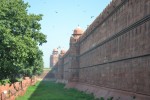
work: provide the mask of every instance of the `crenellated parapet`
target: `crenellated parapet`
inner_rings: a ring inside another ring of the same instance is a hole
[[[109,3],[111,4],[108,4],[108,5],[100,14],[92,23],[86,30],[84,33],[85,34],[81,37],[80,41],[83,41],[84,37],[85,38],[90,34],[91,34],[94,29],[105,22],[107,18],[111,16],[117,9],[119,9],[122,4],[128,1],[129,0],[113,0]]]

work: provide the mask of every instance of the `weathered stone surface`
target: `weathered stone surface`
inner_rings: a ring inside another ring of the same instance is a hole
[[[18,96],[23,96],[24,95],[26,91],[28,86],[33,85],[36,83],[36,77],[32,78],[32,82],[31,79],[29,77],[25,77],[25,78],[26,79],[21,82],[16,82],[12,84],[8,84],[0,86],[0,100],[16,100],[14,99]]]
[[[112,1],[87,29],[83,35],[78,35],[76,39],[73,35],[70,39],[70,47],[66,54],[58,60],[57,70],[55,70],[58,76],[59,77],[55,77],[60,80],[64,80],[67,82],[74,82],[72,83],[68,83],[68,87],[72,86],[82,90],[87,90],[96,94],[103,95],[106,97],[112,96],[116,97],[120,95],[123,99],[120,100],[129,100],[130,96],[134,96],[133,93],[138,97],[137,100],[150,100],[150,47],[149,42],[150,44],[150,0],[112,0]],[[75,83],[80,86],[71,85]],[[59,78],[61,74],[64,78]],[[95,86],[98,87],[100,88],[95,88]]]

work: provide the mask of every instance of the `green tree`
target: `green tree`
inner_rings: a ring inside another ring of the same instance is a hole
[[[28,3],[24,3],[24,1],[22,0],[0,0],[0,80],[6,79],[10,79],[11,81],[15,81],[16,78],[20,78],[26,76],[30,76],[34,75],[39,74],[42,72],[43,66],[43,60],[42,58],[43,54],[41,50],[40,52],[38,45],[41,45],[46,42],[46,37],[41,31],[40,33],[41,26],[39,22],[41,19],[42,21],[42,15],[29,14],[27,11],[28,6],[29,7]]]

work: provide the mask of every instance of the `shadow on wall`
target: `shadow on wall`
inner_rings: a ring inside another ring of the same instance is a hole
[[[43,73],[38,77],[39,82],[40,81],[49,80],[54,80],[55,78],[55,76],[52,70],[48,69],[44,69]]]

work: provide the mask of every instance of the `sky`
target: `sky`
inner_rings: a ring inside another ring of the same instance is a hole
[[[103,10],[111,1],[112,0],[24,0],[25,3],[29,2],[30,8],[28,8],[28,10],[29,13],[39,14],[43,14],[43,17],[41,21],[40,20],[41,28],[41,32],[46,35],[47,35],[47,43],[43,44],[40,48],[43,52],[44,67],[46,68],[50,67],[50,55],[51,55],[54,48],[56,48],[60,47],[59,51],[60,50],[63,49],[67,50],[69,47],[69,43],[70,37],[73,33],[73,31],[76,27],[80,27],[85,30],[86,30],[87,26],[90,25]]]

